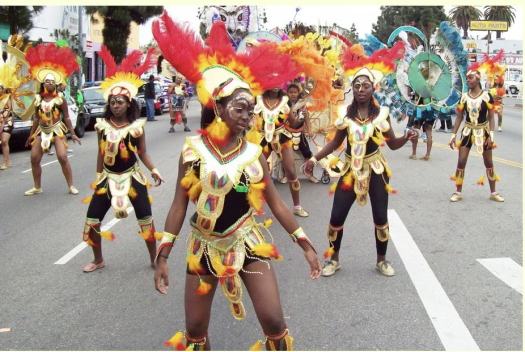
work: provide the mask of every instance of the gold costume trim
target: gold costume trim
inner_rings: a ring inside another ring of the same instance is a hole
[[[255,213],[251,209],[235,223],[222,233],[214,232],[208,234],[201,232],[195,222],[190,222],[192,228],[190,237],[188,238],[187,251],[188,255],[195,255],[200,262],[203,255],[207,255],[206,260],[210,271],[216,276],[220,278],[220,284],[223,293],[230,303],[230,308],[234,317],[238,320],[243,320],[245,317],[245,312],[241,301],[242,297],[242,287],[239,272],[242,268],[246,257],[253,248],[257,245],[265,242],[265,238],[254,218]]]

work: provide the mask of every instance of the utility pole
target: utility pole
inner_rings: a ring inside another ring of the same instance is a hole
[[[79,65],[80,68],[78,72],[77,89],[80,90],[82,86],[82,82],[83,60],[83,48],[82,25],[83,19],[82,12],[83,6],[79,6],[79,15],[78,36],[78,46],[80,55],[79,56],[80,60]]]
[[[487,37],[487,54],[491,55],[490,54],[490,49],[489,51],[491,36],[491,32],[489,29]]]

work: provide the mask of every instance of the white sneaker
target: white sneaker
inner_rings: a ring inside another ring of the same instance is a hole
[[[376,264],[376,269],[381,272],[384,276],[389,276],[387,277],[394,276],[395,272],[394,270],[388,261],[382,261]]]
[[[69,193],[73,194],[74,195],[78,194],[79,193],[78,188],[77,190],[75,186],[71,186],[69,189]]]
[[[293,214],[294,214],[301,217],[308,217],[309,215],[309,213],[304,210],[300,205],[299,208],[293,210]]]
[[[35,194],[39,194],[43,192],[42,188],[36,188],[34,187],[29,190],[25,192],[26,197],[27,196],[30,196]]]
[[[340,270],[340,268],[341,266],[339,262],[334,260],[329,260],[323,268],[322,271],[322,276],[324,276],[326,277],[334,275],[336,271]]]

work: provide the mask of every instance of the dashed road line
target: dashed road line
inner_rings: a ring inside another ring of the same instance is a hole
[[[523,268],[518,264],[510,258],[489,258],[485,259],[476,259],[480,263],[493,274],[513,289],[523,295]]]
[[[84,242],[82,242],[74,248],[61,258],[53,264],[56,264],[61,265],[65,264],[71,259],[79,253],[85,248],[89,246]],[[112,227],[118,223],[121,219],[114,218],[111,220],[105,225],[101,227],[101,231],[107,231]],[[129,215],[134,210],[133,206],[126,209]]]
[[[395,210],[389,208],[388,213],[390,232],[390,237],[396,248],[427,312],[443,345],[445,350],[479,351],[480,349],[461,318],[413,239]]]

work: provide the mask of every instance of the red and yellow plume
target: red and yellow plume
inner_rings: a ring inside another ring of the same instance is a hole
[[[43,43],[36,47],[32,47],[28,49],[25,59],[30,66],[29,73],[40,82],[44,82],[46,78],[50,79],[51,77],[57,84],[61,83],[66,84],[65,79],[71,75],[75,71],[79,69],[77,57],[69,47],[57,47],[55,43]]]
[[[342,55],[342,65],[345,71],[345,75],[351,82],[360,69],[367,68],[373,75],[373,83],[379,83],[383,76],[392,73],[396,67],[396,61],[403,57],[405,51],[405,47],[403,41],[399,41],[391,48],[384,48],[376,51],[369,57],[364,54],[364,48],[359,44],[355,44],[350,47],[344,47]]]
[[[332,84],[332,78],[335,72],[334,68],[329,65],[327,58],[321,55],[317,49],[315,44],[312,40],[305,39],[292,42],[284,41],[279,44],[279,51],[283,54],[289,54],[298,66],[302,67],[302,71],[308,78],[312,78],[315,82],[315,87],[311,94],[311,105],[307,109],[311,111],[321,111],[325,110],[330,99]]]
[[[483,61],[474,63],[468,67],[467,71],[467,75],[471,74],[474,71],[478,71],[480,79],[486,78],[488,83],[492,86],[494,85],[494,80],[496,76],[502,77],[504,74],[506,66],[505,64],[500,65],[499,63],[503,61],[504,51],[502,48],[499,53],[492,58],[490,58],[488,54],[484,53],[484,57]]]
[[[236,53],[230,42],[224,23],[219,21],[214,24],[205,45],[197,34],[189,28],[189,24],[183,24],[175,23],[165,11],[162,16],[153,21],[152,32],[165,59],[179,72],[197,85],[197,93],[201,102],[212,109],[212,98],[213,90],[225,81],[226,71],[230,72],[229,77],[236,81],[231,87],[237,86],[244,89],[246,82],[254,95],[262,94],[264,91],[280,85],[298,76],[300,71],[295,62],[291,60],[290,55],[279,55],[277,44],[268,42],[252,48],[248,51],[243,53]],[[221,74],[215,75],[208,71],[214,68],[221,68]],[[230,89],[224,93],[233,92],[234,91]],[[218,99],[227,95],[218,95]]]
[[[110,95],[124,95],[131,99],[137,94],[138,90],[144,83],[140,78],[143,73],[157,64],[157,50],[153,47],[148,50],[145,61],[141,64],[140,63],[143,55],[141,51],[137,50],[132,51],[129,55],[124,58],[118,68],[113,56],[104,44],[99,54],[106,65],[106,73],[107,77],[100,87],[107,102]]]

